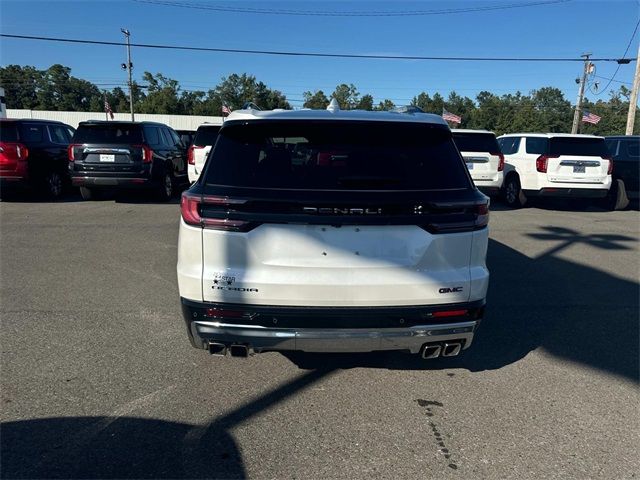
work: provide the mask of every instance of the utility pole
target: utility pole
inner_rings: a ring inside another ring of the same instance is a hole
[[[635,118],[635,114],[637,106],[638,92],[640,85],[640,46],[639,44],[634,80],[630,100],[630,104],[628,114],[625,135],[632,135],[633,133]]]
[[[129,98],[131,117],[131,121],[135,121],[134,115],[133,98],[133,94],[132,71],[133,65],[131,61],[130,38],[130,33],[128,29],[121,28],[121,32],[125,35],[127,46],[127,64],[122,64],[124,70],[125,68],[128,72]]]
[[[579,91],[577,100],[575,110],[571,133],[576,134],[578,130],[578,126],[581,119],[581,113],[587,74],[588,74],[590,64],[589,57],[593,54],[589,53],[586,53],[580,56],[584,58],[584,63],[583,74],[580,83]]]

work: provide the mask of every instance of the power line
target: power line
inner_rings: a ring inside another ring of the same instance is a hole
[[[621,64],[622,63],[618,63],[617,67],[609,81],[606,86],[601,89],[599,93],[593,92],[590,84],[589,87],[590,92],[597,96],[599,96],[603,92],[607,90],[607,89],[615,79],[616,76],[620,68]],[[640,25],[640,19],[636,24],[630,39],[623,55],[624,58],[627,54],[635,36]]]
[[[614,78],[606,77],[598,75],[593,75],[593,77],[605,80],[609,80],[609,81],[618,83],[623,84],[632,85],[632,82],[628,82],[624,81],[616,80]]]
[[[474,7],[448,8],[442,9],[392,11],[334,11],[300,10],[265,8],[258,8],[212,5],[185,2],[162,0],[133,0],[139,3],[213,11],[233,13],[241,13],[271,15],[308,16],[349,17],[385,17],[441,15],[467,13],[472,13],[537,6],[566,3],[573,0],[541,0],[522,3],[516,3],[497,5],[490,5]]]
[[[361,59],[409,60],[446,61],[517,62],[582,62],[583,58],[523,57],[455,57],[421,56],[379,55],[328,53],[257,50],[233,49],[153,44],[131,43],[131,47],[171,50],[196,51],[226,53],[235,53],[265,55],[303,57],[338,58]],[[2,33],[0,37],[18,39],[69,43],[126,47],[126,43],[107,41],[36,36],[7,34]],[[593,61],[630,63],[636,60],[635,58],[626,59],[606,58],[594,58]]]

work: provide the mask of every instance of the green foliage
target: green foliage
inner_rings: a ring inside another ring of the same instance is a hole
[[[489,91],[482,91],[473,99],[452,91],[446,99],[438,93],[420,92],[410,103],[424,110],[441,116],[444,109],[462,117],[461,125],[451,125],[457,128],[489,129],[499,134],[518,132],[570,132],[574,110],[569,100],[556,87],[544,87],[526,94],[520,92],[499,96]],[[292,108],[284,94],[269,87],[250,74],[234,74],[222,79],[215,87],[205,92],[183,90],[178,81],[157,73],[145,72],[143,76],[144,88],[134,81],[133,88],[134,108],[136,112],[149,113],[215,116],[221,115],[222,106],[226,105],[236,111],[249,101],[263,109]],[[8,65],[0,68],[0,86],[4,87],[8,108],[74,111],[102,111],[105,95],[114,112],[129,112],[129,87],[116,87],[109,91],[101,91],[92,83],[72,76],[70,68],[55,64],[45,70],[39,70],[32,66]],[[601,135],[624,134],[630,95],[628,87],[622,86],[616,91],[611,91],[609,99],[598,98],[594,101],[586,99],[584,108],[603,118],[597,125],[580,123],[580,132]],[[325,109],[332,97],[337,100],[341,109],[390,110],[396,106],[391,100],[385,99],[375,104],[373,95],[360,93],[354,84],[340,83],[328,97],[322,90],[303,92],[304,108]],[[640,132],[640,119],[637,112],[634,133]]]

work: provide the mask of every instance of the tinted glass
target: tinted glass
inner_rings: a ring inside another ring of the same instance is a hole
[[[549,154],[553,156],[567,155],[586,156],[596,156],[605,157],[609,155],[603,138],[582,138],[560,137],[550,138],[550,143]]]
[[[80,124],[72,139],[73,143],[84,144],[142,144],[142,135],[140,125],[122,124],[116,124],[86,125]]]
[[[535,154],[543,154],[547,153],[548,139],[543,137],[527,137],[526,140],[526,146],[525,144],[526,153]]]
[[[460,152],[484,152],[499,153],[500,149],[494,134],[463,133],[458,133],[454,131],[453,134],[454,141]]]
[[[507,155],[508,154],[514,154],[518,152],[520,144],[520,137],[507,137],[498,140],[499,145],[503,154]]]
[[[55,125],[49,125],[48,127],[50,138],[53,143],[62,144],[68,144],[69,140],[67,131],[64,127]]]
[[[30,124],[23,124],[21,127],[21,132],[20,137],[23,142],[40,142],[44,140],[45,136],[44,125]]]
[[[172,129],[167,127],[166,132],[171,145],[173,146],[181,144],[181,140],[177,133]]]
[[[219,131],[221,126],[202,126],[198,128],[193,144],[200,146],[214,145]]]
[[[605,140],[605,143],[608,151],[611,156],[617,157],[620,153],[618,148],[619,144],[619,140],[615,139],[611,139],[609,140]]]
[[[15,124],[7,122],[0,122],[0,141],[7,142],[18,142],[18,132],[17,128]]]
[[[336,190],[421,190],[469,188],[470,184],[465,166],[453,143],[448,129],[435,125],[406,123],[327,121],[235,123],[224,127],[210,156],[206,176],[206,183],[244,187]]]
[[[144,133],[144,137],[147,144],[154,146],[160,145],[164,143],[161,139],[159,130],[157,127],[147,126],[143,126]]]
[[[640,156],[640,141],[638,140],[634,140],[636,141],[623,142],[627,144],[627,152],[630,159],[637,160]]]

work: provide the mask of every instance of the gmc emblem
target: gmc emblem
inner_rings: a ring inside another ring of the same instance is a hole
[[[453,293],[463,292],[463,287],[454,287],[452,288],[446,287],[444,288],[440,288],[439,291],[440,294]]]

